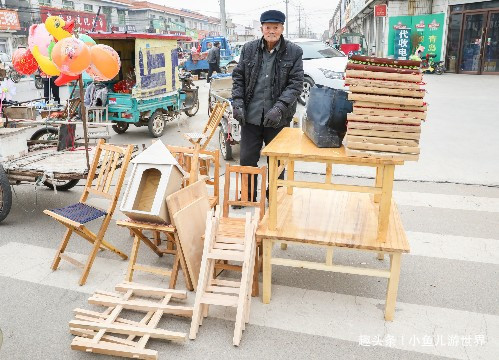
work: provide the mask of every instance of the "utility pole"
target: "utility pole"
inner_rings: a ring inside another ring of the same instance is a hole
[[[301,36],[301,4],[298,8],[299,17],[298,19],[299,23],[298,30],[298,35],[299,39]]]
[[[289,38],[288,26],[289,22],[288,11],[288,6],[289,0],[285,0],[286,8],[286,38]]]
[[[226,38],[227,38],[226,20],[225,5],[225,0],[219,0],[220,7],[221,23],[222,36]]]

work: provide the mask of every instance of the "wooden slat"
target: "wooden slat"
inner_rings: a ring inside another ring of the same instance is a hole
[[[375,108],[366,108],[355,106],[353,108],[353,114],[366,115],[389,116],[401,117],[410,118],[415,118],[423,120],[426,119],[426,112],[417,111],[399,110],[390,110]]]
[[[369,101],[356,101],[354,105],[354,107],[364,107],[371,108],[390,109],[400,110],[419,111],[426,111],[427,109],[427,105],[420,106],[416,106],[400,104],[386,103],[374,101],[375,102]]]
[[[379,194],[381,190],[377,188],[369,186],[348,185],[344,184],[334,184],[320,183],[301,181],[281,180],[277,180],[277,184],[283,186],[290,185],[294,187],[301,188],[307,188],[327,190],[346,191],[353,191],[363,193]]]
[[[111,161],[112,156],[112,152],[108,150],[106,150],[103,156],[103,160],[101,164],[100,163],[100,168],[99,173],[97,179],[95,183],[95,188],[100,191],[103,183],[104,183]]]
[[[163,276],[170,276],[172,275],[172,271],[167,269],[163,269],[156,267],[148,266],[139,264],[135,264],[133,267],[134,270],[139,271],[150,273]]]
[[[382,124],[375,123],[359,122],[355,122],[351,121],[353,122],[348,122],[347,126],[348,130],[351,129],[377,130],[385,131],[398,132],[421,133],[421,126],[404,125]]]
[[[242,262],[243,260],[244,254],[238,251],[224,250],[213,250],[206,256],[210,259],[221,260],[234,261],[238,261]]]
[[[61,259],[62,259],[74,265],[83,269],[84,268],[84,264],[77,260],[63,253],[59,255]]]
[[[124,292],[128,290],[133,290],[135,295],[144,296],[165,296],[170,295],[174,298],[179,299],[187,299],[187,293],[185,290],[167,289],[152,287],[146,285],[130,282],[123,282],[123,283],[116,285],[115,289],[118,291]]]
[[[379,123],[410,125],[421,125],[421,119],[409,118],[389,116],[364,115],[350,113],[346,115],[349,122],[352,121],[368,122]]]
[[[78,228],[82,227],[83,225],[59,215],[49,210],[44,210],[43,213],[54,218],[55,219],[64,224],[70,225],[71,227]]]
[[[365,150],[370,150],[386,152],[390,152],[408,154],[419,154],[420,152],[419,146],[413,146],[413,147],[393,145],[379,144],[364,143],[352,142],[348,142],[348,149]]]
[[[415,106],[423,106],[424,104],[423,100],[421,99],[408,98],[404,97],[390,96],[374,95],[355,93],[351,93],[348,95],[348,99],[354,101],[363,101],[384,103],[391,104],[397,104]]]
[[[375,87],[359,86],[349,86],[349,90],[354,93],[360,93],[380,95],[401,96],[415,98],[423,98],[426,93],[422,90],[398,89],[392,89]]]
[[[238,295],[240,290],[239,289],[239,288],[230,287],[216,286],[207,286],[206,289],[207,292],[218,293],[227,294]]]
[[[101,147],[103,150],[107,150],[115,153],[119,153],[125,155],[127,151],[127,148],[110,144],[106,143],[102,143]]]
[[[90,341],[80,337],[78,337],[72,340],[71,347],[72,350],[77,350],[107,355],[119,356],[123,357],[140,359],[151,360],[158,360],[158,352],[154,350],[129,348],[122,347],[125,345],[119,345],[111,343],[103,342],[96,344]]]
[[[394,160],[413,161],[417,161],[419,158],[419,154],[406,154],[386,152],[376,151],[357,150],[353,149],[346,149],[348,155],[354,157],[370,158],[385,159]]]
[[[236,307],[238,303],[238,298],[237,296],[233,296],[217,294],[208,293],[204,293],[201,298],[201,303],[204,304],[214,305],[225,306]]]
[[[383,144],[389,145],[408,146],[419,146],[419,142],[417,140],[401,139],[386,138],[374,137],[356,136],[347,134],[346,138],[347,142],[347,146],[352,142],[360,143]]]
[[[106,182],[104,188],[103,186],[103,191],[107,193],[109,192],[110,186],[111,186],[115,171],[117,167],[119,161],[120,155],[119,153],[115,153],[114,156],[113,161],[111,165],[111,168],[107,176]]]
[[[387,131],[383,131],[364,129],[355,129],[351,128],[347,130],[347,135],[356,135],[364,137],[377,137],[382,138],[405,139],[410,139],[414,140],[419,141],[420,137],[420,133],[393,132]]]
[[[376,72],[357,70],[346,70],[346,78],[357,78],[376,79],[387,80],[402,81],[406,81],[410,82],[419,83],[422,81],[422,74],[400,74],[392,73]]]
[[[399,81],[377,80],[362,79],[352,78],[348,78],[345,80],[346,86],[351,85],[362,86],[383,88],[398,89],[405,89],[420,90],[422,86],[416,83],[403,82]]]

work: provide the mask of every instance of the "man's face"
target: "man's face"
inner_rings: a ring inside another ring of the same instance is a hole
[[[264,23],[261,27],[262,32],[264,38],[267,42],[274,43],[278,41],[283,32],[284,28],[283,24],[279,23]]]

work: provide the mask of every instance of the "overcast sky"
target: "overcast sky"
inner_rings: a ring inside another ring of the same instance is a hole
[[[328,23],[339,0],[290,0],[288,6],[288,18],[289,34],[297,33],[299,20],[299,12],[298,10],[301,4],[301,25],[303,30],[305,24],[311,31],[321,35],[328,27]],[[259,20],[259,16],[264,11],[271,9],[279,10],[285,13],[285,4],[284,0],[252,0],[248,1],[240,0],[225,0],[225,5],[228,18],[232,18],[235,23],[246,25],[250,25],[252,20]],[[220,13],[219,0],[149,0],[156,3],[162,4],[176,8],[184,8],[200,12],[206,15],[219,17]]]

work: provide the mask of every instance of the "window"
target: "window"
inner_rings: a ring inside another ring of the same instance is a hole
[[[124,25],[125,23],[126,15],[125,10],[117,10],[118,19],[118,23],[121,25]]]
[[[303,52],[303,59],[329,58],[336,57],[340,57],[344,56],[343,54],[320,41],[312,41],[308,42],[301,42],[295,43],[302,48]]]
[[[84,11],[91,12],[93,12],[93,5],[89,4],[84,4]]]
[[[112,13],[112,9],[109,7],[103,7],[102,10],[103,14],[106,15],[107,20],[110,21],[111,13]]]
[[[38,0],[39,5],[47,5],[47,6],[51,5],[51,0]]]
[[[62,3],[64,9],[74,9],[74,3],[73,1],[63,0]]]

